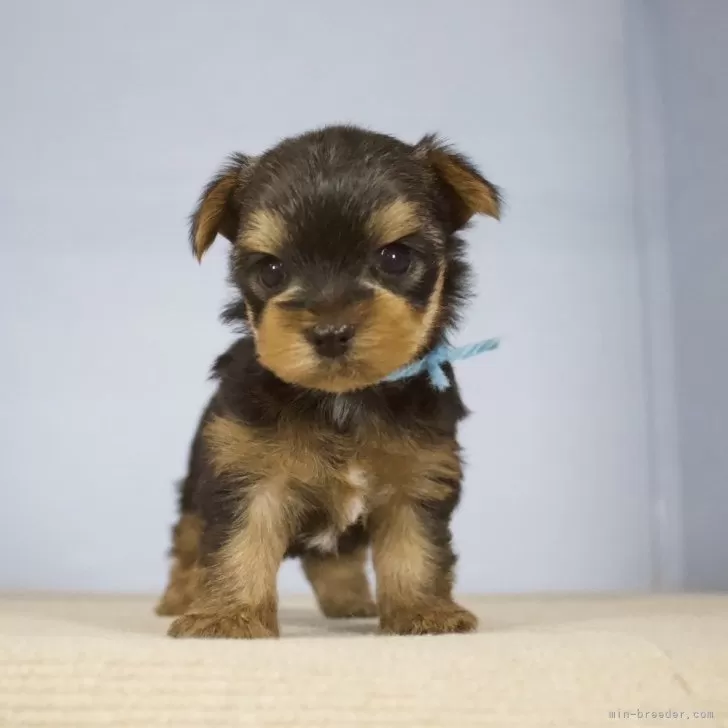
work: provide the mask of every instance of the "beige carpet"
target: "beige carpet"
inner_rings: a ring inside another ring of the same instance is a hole
[[[0,599],[0,725],[15,728],[39,726],[154,728],[158,726],[226,728],[230,726],[325,728],[360,726],[465,728],[471,726],[554,726],[560,728],[627,725],[704,726],[728,725],[728,596],[624,597],[497,597],[462,599],[483,619],[480,634],[461,636],[403,638],[375,636],[373,621],[328,622],[319,617],[308,600],[287,600],[282,607],[282,639],[275,641],[174,641],[163,636],[168,621],[153,616],[151,599],[7,596]]]

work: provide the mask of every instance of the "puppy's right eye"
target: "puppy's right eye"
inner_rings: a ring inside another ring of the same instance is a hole
[[[384,273],[391,276],[401,276],[408,272],[412,263],[412,252],[410,248],[401,243],[393,243],[382,248],[378,251],[376,265]]]
[[[270,290],[280,288],[286,281],[286,273],[284,265],[282,261],[272,256],[268,256],[259,263],[258,276],[259,280],[264,287]]]

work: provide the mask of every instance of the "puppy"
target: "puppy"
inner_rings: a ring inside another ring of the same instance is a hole
[[[460,495],[462,469],[455,429],[466,413],[449,367],[450,389],[437,392],[425,374],[389,383],[381,380],[445,341],[468,294],[468,270],[458,233],[476,213],[499,218],[500,193],[467,159],[428,135],[415,145],[355,127],[335,125],[284,141],[257,158],[236,154],[204,190],[191,220],[191,243],[199,260],[219,233],[230,241],[230,278],[240,296],[224,312],[225,320],[244,326],[243,335],[213,366],[218,388],[203,415],[192,445],[188,473],[181,487],[179,520],[174,529],[170,582],[156,611],[177,616],[168,633],[176,637],[260,638],[278,636],[276,578],[282,559],[298,555],[323,613],[330,618],[378,616],[383,633],[432,634],[472,631],[477,618],[452,600],[455,559],[449,522]],[[376,577],[376,602],[364,571],[370,545]]]

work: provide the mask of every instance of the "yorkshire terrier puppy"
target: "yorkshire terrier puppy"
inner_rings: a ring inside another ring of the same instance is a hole
[[[466,412],[449,366],[445,370],[451,386],[443,392],[433,387],[426,373],[397,381],[382,381],[393,371],[420,358],[446,340],[468,295],[468,269],[459,232],[476,213],[499,218],[500,193],[468,160],[429,135],[414,145],[355,127],[332,126],[283,141],[257,158],[236,154],[204,190],[191,220],[191,243],[199,260],[219,233],[230,241],[230,278],[240,296],[225,310],[224,319],[244,326],[243,335],[213,366],[218,389],[204,412],[191,448],[188,473],[181,487],[179,520],[174,529],[170,581],[156,611],[177,616],[168,633],[176,637],[270,638],[279,635],[276,583],[280,563],[288,556],[299,556],[323,614],[330,618],[378,616],[383,633],[431,635],[475,630],[476,617],[453,600],[454,556],[449,522],[460,495],[462,468],[455,430]],[[365,563],[370,545],[376,579],[376,601],[367,582]]]

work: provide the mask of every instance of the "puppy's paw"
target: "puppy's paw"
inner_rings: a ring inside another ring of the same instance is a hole
[[[180,588],[176,584],[171,584],[167,589],[160,599],[155,608],[156,614],[160,616],[178,616],[183,615],[187,612],[194,600],[194,594],[190,589]]]
[[[389,610],[387,614],[382,616],[380,623],[381,632],[388,634],[409,635],[425,635],[472,632],[477,628],[477,619],[474,614],[453,602],[440,600],[417,607],[404,607],[393,610]]]
[[[184,615],[190,604],[190,600],[169,598],[166,594],[158,603],[155,608],[155,613],[159,616],[175,616]]]
[[[201,581],[202,570],[197,565],[185,566],[176,563],[172,569],[168,585],[154,611],[160,616],[178,616],[186,613],[198,594]]]
[[[260,618],[246,611],[238,612],[208,613],[201,613],[191,612],[177,618],[171,625],[168,632],[169,636],[179,638],[222,638],[251,639],[279,637],[277,624],[272,619],[269,624],[264,624]]]
[[[320,604],[322,613],[328,618],[333,619],[358,618],[370,618],[378,616],[378,611],[374,602],[370,599],[353,599],[349,600],[331,600]]]

